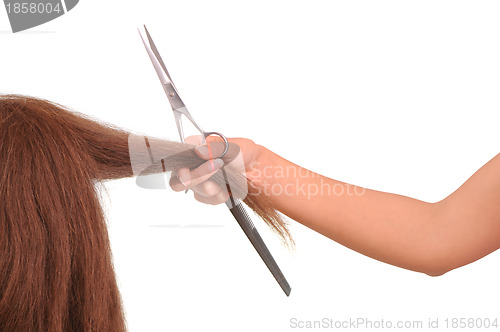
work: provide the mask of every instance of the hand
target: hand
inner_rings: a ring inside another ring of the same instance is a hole
[[[170,185],[174,191],[183,191],[190,188],[194,193],[195,199],[203,203],[214,205],[226,202],[229,198],[227,191],[209,179],[224,165],[230,165],[238,160],[243,160],[244,167],[239,167],[246,177],[250,177],[249,171],[253,162],[257,160],[261,147],[249,139],[241,138],[236,138],[228,139],[229,143],[229,149],[225,156],[221,159],[216,157],[220,155],[223,151],[225,146],[221,138],[211,136],[207,138],[207,144],[201,145],[201,136],[190,136],[185,139],[186,143],[197,145],[195,149],[196,154],[201,158],[207,161],[195,169],[182,168],[173,173],[170,181]]]

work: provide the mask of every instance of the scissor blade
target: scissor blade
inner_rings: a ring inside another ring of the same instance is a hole
[[[166,93],[173,110],[181,109],[185,106],[179,95],[175,86],[158,51],[145,25],[144,24],[143,28],[138,28],[139,33],[157,74],[161,82],[165,92]]]
[[[173,84],[173,82],[159,53],[154,43],[150,34],[145,25],[144,26],[144,30],[146,34],[151,50],[165,74],[166,74],[172,84]]]
[[[144,25],[143,29],[139,28],[138,29],[140,35],[149,56],[151,60],[159,78],[163,85],[164,84],[172,83],[172,82],[163,62],[145,26]]]
[[[289,296],[292,288],[290,286],[280,269],[251,220],[240,201],[235,204],[227,204],[231,212],[250,241],[268,268],[286,295]]]

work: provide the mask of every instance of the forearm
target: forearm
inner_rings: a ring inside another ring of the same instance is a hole
[[[434,275],[442,274],[448,270],[481,257],[478,253],[469,255],[468,262],[462,257],[450,257],[452,252],[459,244],[449,242],[455,238],[467,237],[471,227],[465,220],[460,222],[465,225],[460,229],[453,231],[448,212],[442,212],[450,209],[448,201],[437,203],[429,203],[398,195],[365,189],[330,179],[307,170],[284,159],[263,147],[254,165],[251,177],[257,187],[268,195],[277,209],[291,218],[347,247],[378,260],[408,269]]]

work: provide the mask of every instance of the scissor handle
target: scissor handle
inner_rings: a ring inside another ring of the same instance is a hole
[[[186,116],[186,117],[195,127],[202,135],[202,143],[205,143],[207,137],[212,135],[216,135],[222,138],[225,144],[224,150],[218,158],[224,157],[228,151],[229,147],[229,143],[226,137],[222,134],[218,132],[204,132],[194,119],[189,112],[186,107],[182,107],[174,110],[174,115],[181,142],[185,143],[185,140],[182,123],[182,115]]]
[[[212,135],[216,135],[222,138],[225,144],[225,147],[223,152],[217,157],[219,158],[223,158],[226,154],[228,151],[229,147],[229,143],[226,137],[222,134],[218,132],[205,132],[203,133],[204,141],[205,141],[207,137]]]

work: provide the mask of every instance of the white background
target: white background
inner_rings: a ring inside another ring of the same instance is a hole
[[[189,110],[206,129],[220,131],[231,137],[248,137],[300,165],[330,177],[369,188],[406,195],[426,201],[439,201],[457,188],[481,166],[499,152],[500,66],[500,3],[495,1],[167,1],[112,1],[82,0],[73,10],[58,19],[22,33],[12,34],[4,8],[0,7],[0,92],[34,95],[56,101],[74,109],[134,131],[176,139],[177,134],[170,108],[135,28],[146,23]],[[139,189],[133,179],[109,182],[104,196],[115,264],[130,331],[291,331],[290,318],[305,320],[364,318],[375,320],[424,320],[439,318],[443,328],[445,318],[476,317],[499,318],[500,253],[494,253],[477,262],[435,278],[381,263],[345,248],[291,220],[296,252],[287,252],[267,229],[258,225],[293,288],[289,299],[284,295],[224,206],[204,206],[185,194]],[[206,223],[215,226],[203,228],[171,226]]]

